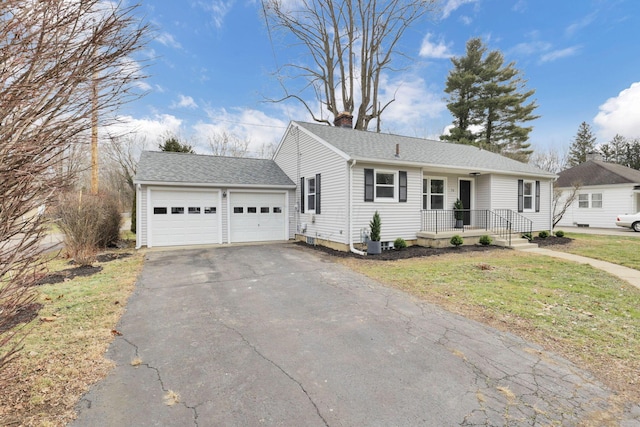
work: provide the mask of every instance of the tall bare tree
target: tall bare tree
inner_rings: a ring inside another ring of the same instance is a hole
[[[394,99],[384,100],[379,97],[380,84],[384,73],[391,73],[400,67],[392,65],[393,59],[404,54],[399,49],[400,40],[407,29],[426,14],[435,10],[437,0],[303,0],[296,2],[281,0],[262,0],[268,26],[284,30],[286,35],[291,35],[309,55],[309,62],[289,62],[278,72],[281,76],[290,71],[293,78],[301,78],[307,81],[302,91],[295,93],[283,86],[286,95],[280,100],[293,99],[300,101],[316,121],[330,124],[329,120],[320,116],[304,97],[305,89],[312,89],[318,101],[335,117],[344,111],[355,115],[354,125],[356,129],[366,130],[373,119],[377,121],[379,131],[381,115]]]
[[[242,139],[236,135],[230,133],[226,131],[220,131],[212,134],[207,137],[207,140],[212,154],[216,156],[245,157],[248,153],[250,141],[249,139]]]
[[[71,182],[75,171],[61,166],[68,160],[74,144],[88,143],[91,129],[91,114],[95,107],[100,109],[104,124],[120,105],[140,95],[135,89],[136,82],[142,78],[141,68],[131,56],[144,46],[148,27],[135,17],[136,6],[126,6],[122,3],[97,0],[70,1],[66,0],[3,0],[0,12],[0,348],[0,369],[17,354],[18,342],[13,326],[19,313],[33,297],[32,287],[42,273],[39,261],[43,249],[44,221],[43,208],[51,204],[55,196]],[[92,100],[92,86],[95,76],[100,89]]]

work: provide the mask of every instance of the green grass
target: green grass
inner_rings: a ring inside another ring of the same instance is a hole
[[[576,240],[569,245],[562,245],[554,246],[552,249],[584,256],[609,262],[640,270],[640,238],[634,237],[581,234],[567,233],[566,236]]]
[[[617,278],[589,266],[517,251],[492,251],[492,252],[429,257],[390,262],[381,262],[351,259],[344,262],[352,268],[371,277],[461,314],[519,334],[565,356],[598,374],[602,380],[640,400],[637,390],[640,377],[640,290]]]
[[[38,286],[38,302],[43,305],[36,319],[27,326],[30,331],[23,342],[24,346],[19,359],[7,368],[15,376],[3,391],[9,397],[0,402],[0,418],[21,425],[64,425],[73,417],[75,404],[92,383],[106,376],[112,363],[104,358],[104,354],[113,337],[113,333],[142,266],[144,253],[128,249],[108,252],[120,254],[127,252],[131,256],[93,265],[103,267],[102,271],[87,277],[77,277],[61,283]],[[62,258],[49,261],[49,273],[75,267]]]

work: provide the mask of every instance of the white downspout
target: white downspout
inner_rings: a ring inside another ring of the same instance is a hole
[[[352,196],[353,190],[352,186],[353,184],[352,171],[353,165],[354,167],[356,163],[356,159],[352,159],[350,164],[349,171],[349,205],[348,212],[349,210],[348,219],[348,223],[349,245],[350,251],[359,255],[364,256],[367,254],[362,251],[356,249],[353,244],[353,240],[352,225],[353,221],[352,214]]]

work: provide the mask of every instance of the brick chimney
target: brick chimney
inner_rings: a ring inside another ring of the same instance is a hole
[[[336,127],[349,128],[353,128],[353,115],[352,115],[348,112],[342,112],[336,116],[334,120],[334,124]]]
[[[586,160],[588,161],[592,160],[599,161],[604,161],[604,159],[602,155],[598,152],[588,152],[586,155]]]

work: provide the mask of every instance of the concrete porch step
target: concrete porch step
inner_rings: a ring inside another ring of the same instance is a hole
[[[505,239],[495,237],[493,244],[497,246],[505,247],[509,247],[515,249],[537,248],[538,244],[532,243],[527,239],[518,237],[512,237],[511,241],[511,245],[508,245],[508,241]]]

